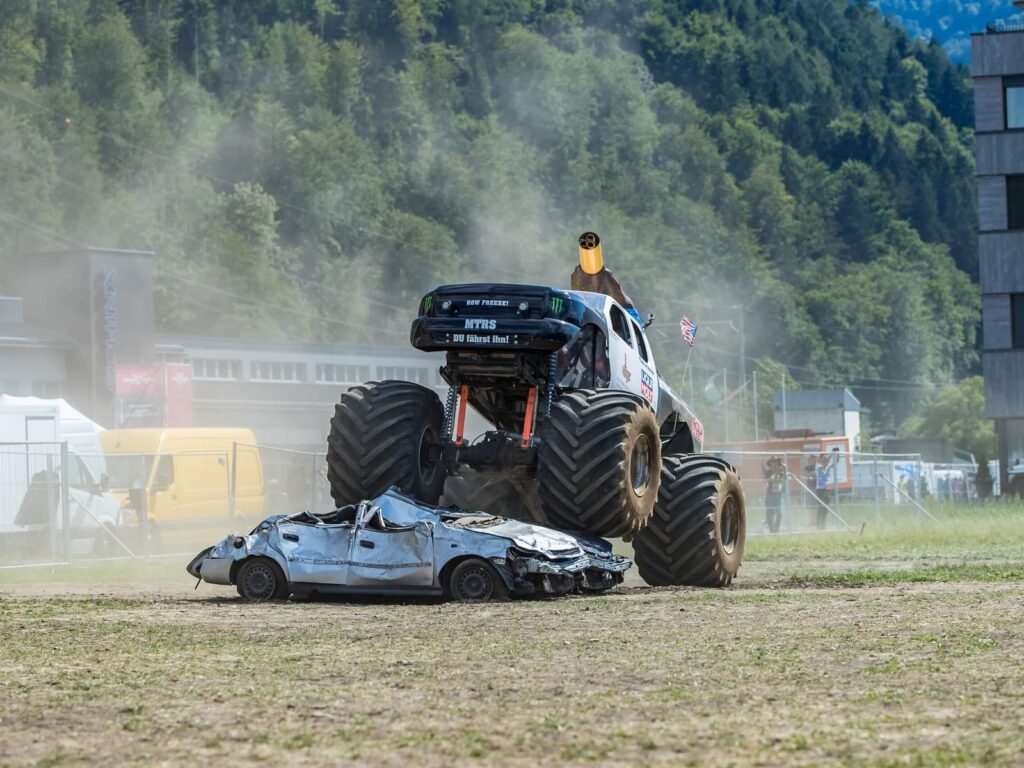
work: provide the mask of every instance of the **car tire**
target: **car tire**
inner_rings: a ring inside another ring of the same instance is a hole
[[[271,600],[282,600],[287,599],[289,592],[288,585],[283,573],[278,564],[268,558],[259,557],[246,559],[239,568],[236,578],[236,588],[241,598],[248,602],[265,602]]]
[[[484,602],[494,600],[500,601],[508,598],[507,586],[492,564],[481,558],[469,558],[460,562],[451,570],[447,583],[447,592],[449,599],[458,602]]]
[[[734,467],[723,460],[709,456],[665,457],[657,503],[647,527],[636,535],[633,541],[635,558],[640,576],[651,586],[684,586],[726,587],[731,583],[740,565],[745,544],[746,522],[745,499],[739,477]]]
[[[537,476],[543,509],[549,524],[556,528],[582,531],[594,536],[615,537],[634,534],[645,526],[654,508],[660,482],[661,444],[655,415],[643,400],[631,394],[612,390],[577,390],[565,394],[553,404],[552,411],[542,429]]]
[[[437,394],[422,385],[401,381],[381,381],[355,386],[342,395],[330,423],[327,454],[328,477],[333,500],[340,507],[376,497],[394,485],[420,502],[436,504],[444,486],[446,471],[442,463],[428,461],[426,454],[428,445],[440,442],[444,409]]]
[[[443,494],[438,502],[440,506],[455,507],[467,511],[479,511],[505,518],[527,521],[545,522],[536,489],[536,481],[531,478],[513,480],[506,474],[463,469],[459,474],[450,476],[446,479]]]

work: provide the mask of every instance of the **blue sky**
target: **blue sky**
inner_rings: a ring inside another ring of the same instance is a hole
[[[894,16],[911,35],[927,40],[936,39],[941,43],[953,59],[965,64],[969,62],[970,50],[969,36],[972,32],[983,31],[986,25],[1001,22],[1012,24],[1024,24],[1024,13],[1015,8],[1010,0],[870,0],[871,4],[877,6],[887,15]]]

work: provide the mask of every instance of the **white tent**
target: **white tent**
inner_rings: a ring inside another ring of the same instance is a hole
[[[98,433],[104,431],[103,427],[89,418],[73,407],[63,399],[47,399],[35,397],[23,397],[7,395],[0,395],[0,411],[9,414],[20,412],[40,414],[45,413],[54,414],[57,418],[55,433],[45,439],[68,443],[69,453],[79,455],[95,480],[99,481],[106,472],[106,460],[98,438]],[[23,433],[18,435],[0,435],[0,442],[18,442],[28,439]]]

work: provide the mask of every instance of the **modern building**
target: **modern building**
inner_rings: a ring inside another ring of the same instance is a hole
[[[190,362],[192,369],[192,417],[195,426],[226,426],[251,428],[261,444],[283,447],[324,450],[330,421],[340,394],[353,385],[373,380],[392,379],[412,381],[436,389],[443,399],[448,387],[438,374],[444,355],[423,353],[409,346],[395,347],[293,342],[267,342],[248,339],[165,335],[157,338],[156,353],[163,362]]]
[[[974,79],[977,177],[979,208],[979,264],[983,317],[983,364],[986,416],[995,420],[1002,488],[1009,488],[1007,471],[1019,463],[1024,464],[1024,26],[1001,25],[972,36],[971,72]],[[1014,4],[1024,8],[1020,0]]]
[[[5,289],[15,296],[0,296],[0,394],[61,397],[104,427],[167,425],[144,385],[127,394],[120,388],[127,377],[159,379],[162,369],[191,375],[187,391],[188,422],[196,426],[252,428],[260,444],[289,448],[323,450],[335,402],[351,385],[371,380],[394,379],[414,381],[436,389],[443,398],[447,388],[438,374],[444,355],[422,353],[409,346],[389,346],[266,341],[240,338],[158,335],[154,326],[152,253],[85,248],[69,251],[0,258]],[[124,419],[128,411],[155,419],[148,424]]]
[[[861,416],[863,410],[860,402],[848,388],[785,391],[777,390],[774,394],[774,421],[776,433],[789,435],[801,432],[817,435],[843,436],[848,438],[851,450],[860,450]]]

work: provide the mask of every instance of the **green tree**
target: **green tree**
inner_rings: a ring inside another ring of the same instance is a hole
[[[984,414],[984,381],[981,376],[966,378],[939,391],[931,402],[925,406],[921,415],[909,418],[901,425],[901,435],[930,438],[949,438],[956,448],[972,453],[979,462],[983,463],[996,456],[994,422]]]

